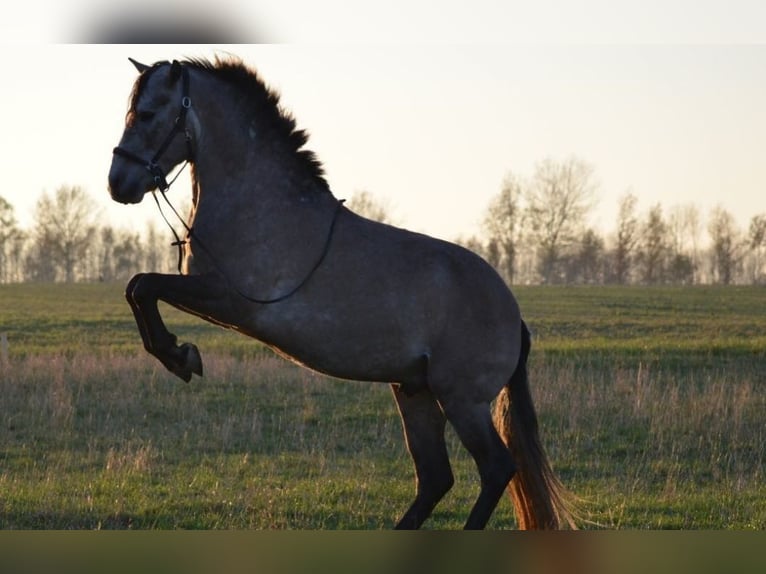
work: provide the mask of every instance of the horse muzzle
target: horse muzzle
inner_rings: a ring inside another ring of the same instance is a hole
[[[110,170],[108,180],[108,186],[110,195],[113,200],[123,204],[136,204],[141,202],[145,194],[148,190],[144,189],[144,185],[134,177],[128,177],[125,171],[119,169],[113,164]]]

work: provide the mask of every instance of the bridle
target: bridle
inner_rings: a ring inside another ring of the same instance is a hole
[[[163,194],[168,190],[175,179],[168,183],[167,176],[159,166],[158,162],[178,135],[183,133],[187,146],[187,157],[185,158],[187,163],[193,159],[192,137],[186,126],[186,119],[192,103],[189,93],[189,74],[186,67],[181,66],[182,84],[182,93],[180,109],[178,114],[170,131],[163,141],[156,153],[148,161],[136,154],[119,146],[113,148],[113,154],[120,156],[143,166],[153,176],[154,182]]]
[[[189,93],[190,87],[189,74],[186,66],[180,65],[182,86],[182,92],[179,112],[170,131],[165,138],[157,151],[150,160],[145,160],[140,156],[122,147],[118,146],[113,149],[113,154],[143,166],[152,176],[155,184],[161,193],[165,201],[176,216],[184,224],[190,237],[191,230],[173,206],[166,194],[170,187],[193,158],[192,136],[186,126],[186,119],[192,103]],[[167,175],[161,168],[158,162],[175,139],[175,138],[183,132],[187,146],[187,153],[184,164],[169,183],[167,179]],[[175,240],[171,245],[178,248],[178,271],[181,272],[183,255],[183,246],[188,242],[181,239],[173,226],[165,215],[154,190],[152,190],[152,195],[162,217],[174,235]]]
[[[181,64],[182,86],[182,94],[180,110],[170,131],[155,154],[148,161],[136,154],[119,146],[113,148],[113,154],[127,159],[144,167],[152,176],[164,200],[181,223],[187,232],[187,238],[192,239],[209,257],[211,262],[236,293],[249,302],[261,304],[271,304],[283,301],[290,297],[306,284],[327,256],[338,217],[345,200],[338,200],[323,249],[318,259],[301,281],[292,288],[281,295],[273,298],[255,298],[243,292],[231,282],[213,254],[193,231],[169,200],[166,193],[189,162],[193,161],[192,137],[186,126],[186,119],[192,103],[189,93],[189,74],[187,68]],[[169,183],[166,175],[157,163],[174,140],[180,133],[184,134],[187,145],[187,155],[183,166]],[[183,247],[188,241],[182,240],[166,216],[153,189],[152,194],[159,212],[176,239],[172,244],[178,248],[178,270],[181,274],[183,255]]]

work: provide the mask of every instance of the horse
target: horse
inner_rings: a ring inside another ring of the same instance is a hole
[[[531,336],[512,292],[493,268],[475,253],[452,243],[367,219],[346,208],[332,193],[319,159],[305,146],[309,138],[256,71],[234,56],[210,60],[193,58],[145,65],[131,59],[139,74],[131,92],[123,135],[114,151],[108,178],[111,199],[124,204],[139,203],[149,192],[166,197],[169,173],[180,165],[191,164],[192,204],[184,240],[179,240],[179,274],[139,273],[128,282],[125,295],[133,313],[145,350],[186,383],[203,372],[201,356],[194,343],[181,343],[165,326],[157,308],[160,300],[185,312],[256,339],[303,366],[337,378],[390,384],[401,418],[406,444],[415,466],[415,498],[395,528],[418,529],[455,482],[444,437],[447,420],[477,465],[481,489],[465,523],[465,529],[484,529],[506,488],[511,496],[520,529],[576,528],[569,495],[552,469],[539,438],[538,423],[526,375]]]

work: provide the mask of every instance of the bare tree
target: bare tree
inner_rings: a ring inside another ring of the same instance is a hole
[[[494,261],[490,261],[509,283],[513,284],[516,274],[518,245],[520,241],[521,231],[523,221],[519,201],[522,194],[522,185],[519,179],[510,172],[504,179],[500,192],[491,200],[485,215],[483,225],[489,243],[488,251],[495,256]]]
[[[763,280],[763,253],[766,246],[766,214],[760,214],[752,217],[749,225],[748,234],[748,245],[751,256],[751,282],[754,284],[760,284]]]
[[[346,203],[346,206],[352,211],[366,218],[383,223],[397,225],[392,215],[390,205],[385,201],[377,198],[371,193],[365,190],[360,191],[356,191]]]
[[[126,280],[136,273],[140,266],[144,256],[140,235],[137,233],[122,229],[117,232],[113,251],[114,261],[113,265],[114,269],[115,278],[121,280]]]
[[[57,280],[58,274],[58,262],[55,258],[55,253],[57,246],[50,234],[40,230],[36,230],[31,244],[25,254],[25,278],[30,281],[37,282],[53,282]]]
[[[690,256],[684,253],[678,252],[670,252],[665,272],[665,276],[668,281],[673,284],[684,285],[693,284],[695,281],[695,266]]]
[[[641,248],[640,257],[642,282],[646,284],[655,284],[664,282],[666,278],[665,272],[668,253],[668,228],[663,216],[661,205],[658,203],[650,209],[642,229]]]
[[[711,211],[708,226],[708,230],[711,241],[711,269],[713,280],[720,284],[726,285],[731,284],[735,276],[736,268],[741,258],[741,245],[740,234],[733,216],[726,210],[719,206]]]
[[[474,235],[467,237],[456,237],[453,242],[470,250],[484,258],[491,264],[493,264],[488,255],[488,249],[479,237]]]
[[[619,284],[627,284],[630,280],[630,275],[635,255],[635,251],[638,244],[640,231],[638,218],[636,214],[637,198],[629,191],[619,199],[619,205],[613,266],[614,281]]]
[[[497,240],[490,239],[483,250],[482,254],[489,264],[499,273],[501,273],[502,259],[502,253]]]
[[[691,283],[695,282],[698,259],[698,251],[700,228],[699,209],[693,203],[672,206],[668,212],[667,220],[670,256],[669,266],[668,270],[674,283]]]
[[[39,280],[62,279],[68,283],[77,279],[78,271],[82,272],[91,244],[96,233],[94,201],[78,186],[62,186],[57,189],[53,197],[44,192],[36,204],[34,216],[35,222],[34,234],[35,246],[33,265],[36,269],[35,275]]]
[[[15,216],[13,207],[5,198],[0,197],[0,283],[12,281],[18,273],[17,267],[19,262],[17,257],[18,247],[23,237],[23,233],[19,228]]]
[[[550,158],[539,163],[525,194],[533,237],[537,241],[538,257],[538,270],[544,283],[553,283],[561,279],[562,271],[559,267],[559,262],[565,248],[574,242],[580,234],[587,217],[594,206],[595,201],[596,185],[593,179],[593,169],[591,165],[579,159],[573,157],[563,161],[556,161]]]
[[[566,283],[599,284],[604,282],[604,240],[594,229],[588,228],[582,234],[578,241],[577,249],[567,258],[566,273]]]
[[[686,233],[690,242],[686,249],[692,265],[693,281],[695,283],[699,281],[700,257],[700,246],[702,229],[700,211],[696,205],[689,203],[682,207]]]
[[[144,260],[143,264],[147,270],[158,272],[169,272],[169,266],[164,264],[167,258],[163,256],[163,252],[159,244],[159,239],[157,230],[153,223],[149,222],[146,228],[145,237]]]
[[[100,244],[99,242],[98,271],[98,277],[100,281],[112,281],[115,279],[114,260],[115,230],[110,226],[106,225],[100,229],[99,234]]]

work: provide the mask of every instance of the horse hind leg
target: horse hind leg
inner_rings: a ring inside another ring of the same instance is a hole
[[[507,486],[515,474],[516,468],[510,452],[496,431],[491,416],[489,404],[454,401],[444,405],[447,418],[450,422],[464,445],[475,460],[481,480],[481,490],[465,525],[465,529],[481,529],[485,527]]]
[[[396,385],[391,385],[401,415],[407,446],[415,464],[417,484],[417,492],[415,500],[396,525],[397,529],[418,529],[430,515],[437,504],[450,489],[454,482],[445,441],[445,416],[435,398],[427,388],[415,393],[410,393]]]

